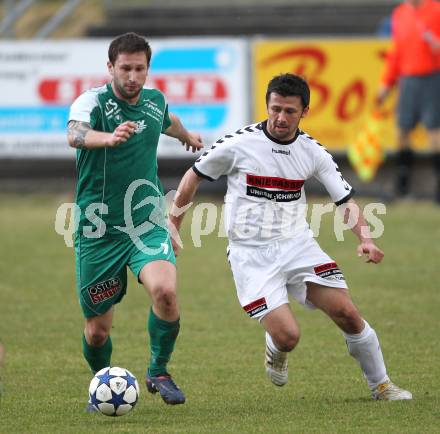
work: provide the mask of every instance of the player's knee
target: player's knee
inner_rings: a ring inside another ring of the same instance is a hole
[[[176,304],[176,291],[174,285],[164,283],[160,283],[151,290],[154,303],[159,305],[163,308],[173,308]]]
[[[105,344],[108,338],[109,334],[107,329],[98,325],[91,324],[86,327],[86,339],[89,344],[94,347],[99,347]]]
[[[287,331],[281,331],[274,336],[272,338],[276,346],[280,351],[287,352],[291,351],[296,347],[299,342],[300,337],[300,333],[292,330]]]

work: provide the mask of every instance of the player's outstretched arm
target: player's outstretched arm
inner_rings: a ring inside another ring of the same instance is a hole
[[[181,180],[174,198],[172,207],[168,219],[168,225],[172,241],[173,248],[176,256],[178,255],[180,248],[178,240],[180,240],[179,233],[182,222],[186,211],[189,207],[201,181],[203,179],[196,174],[191,167],[185,174]]]
[[[376,246],[371,237],[369,228],[362,211],[353,199],[349,199],[346,204],[344,215],[344,221],[346,224],[350,223],[351,229],[359,239],[360,243],[357,248],[357,253],[359,257],[363,256],[365,254],[367,258],[366,262],[371,263],[377,263],[381,262],[384,256],[384,252]]]
[[[169,136],[177,139],[185,146],[187,151],[191,148],[193,153],[203,148],[203,143],[200,134],[193,132],[187,131],[183,125],[178,117],[172,113],[168,114],[170,115],[171,125],[165,130],[165,134]]]
[[[128,121],[121,124],[111,133],[97,131],[92,129],[89,123],[80,121],[70,120],[68,123],[68,142],[71,147],[79,149],[83,148],[88,149],[93,149],[105,147],[114,147],[128,140],[133,135],[137,125],[134,122]]]

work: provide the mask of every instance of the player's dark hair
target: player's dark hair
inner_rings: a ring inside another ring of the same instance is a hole
[[[129,32],[121,35],[114,39],[111,43],[109,47],[108,54],[109,61],[114,65],[119,54],[122,53],[129,53],[129,54],[141,52],[145,52],[147,60],[147,65],[149,66],[151,58],[152,53],[151,48],[149,44],[144,37],[133,32]]]
[[[272,78],[268,85],[266,95],[266,105],[268,105],[271,93],[277,93],[283,97],[294,96],[299,96],[302,102],[303,108],[309,107],[310,99],[310,91],[309,87],[307,83],[302,77],[289,73],[284,73],[286,74],[281,74]]]

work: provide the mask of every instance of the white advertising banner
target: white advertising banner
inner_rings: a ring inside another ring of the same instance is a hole
[[[109,81],[106,64],[109,39],[93,39],[88,40],[40,41],[0,41],[0,157],[35,158],[73,157],[75,153],[66,143],[66,126],[70,104],[80,94],[86,90]],[[239,128],[249,120],[249,98],[247,80],[248,57],[246,41],[237,39],[192,39],[179,39],[152,40],[153,57],[147,87],[154,87],[163,91],[167,98],[170,111],[178,115],[188,129],[200,132],[208,146],[219,137]],[[159,147],[159,157],[193,157],[175,140],[163,135]]]

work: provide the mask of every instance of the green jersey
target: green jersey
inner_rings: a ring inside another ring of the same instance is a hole
[[[105,233],[109,235],[117,235],[144,224],[144,233],[155,226],[165,227],[162,189],[157,176],[157,150],[160,134],[166,130],[171,124],[168,112],[168,107],[164,96],[160,91],[153,89],[142,89],[137,103],[132,105],[116,97],[110,84],[87,91],[77,98],[71,107],[69,120],[88,122],[92,129],[112,133],[120,123],[133,120],[137,126],[135,133],[125,142],[113,148],[85,149],[77,149],[76,163],[78,175],[77,184],[76,201],[81,210],[78,229],[82,232],[85,226],[92,226],[90,230],[94,232],[103,232],[101,218],[105,224]]]

